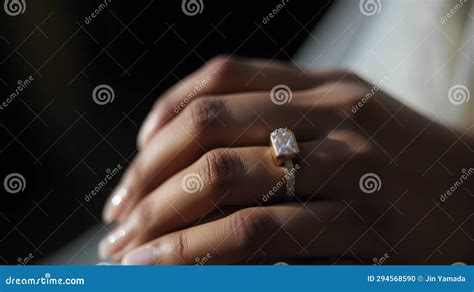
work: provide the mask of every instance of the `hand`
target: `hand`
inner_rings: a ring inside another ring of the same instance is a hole
[[[472,213],[472,199],[460,189],[457,196],[441,207],[439,195],[449,189],[454,179],[438,166],[443,158],[443,166],[456,174],[463,168],[472,171],[472,142],[406,108],[380,90],[345,70],[302,72],[286,65],[263,61],[218,57],[166,92],[157,102],[142,127],[138,140],[140,151],[106,206],[104,214],[105,221],[118,221],[118,226],[100,245],[101,254],[126,264],[195,264],[204,259],[208,264],[271,262],[280,259],[302,258],[306,262],[331,257],[336,263],[348,259],[363,263],[373,263],[373,258],[390,257],[389,263],[436,263],[472,259],[472,242],[457,242],[456,247],[441,257],[435,252],[444,245],[451,246],[446,238],[455,228],[446,213],[456,212],[458,225]],[[282,182],[284,171],[273,162],[268,136],[274,129],[287,127],[295,133],[301,151],[296,174],[296,202],[284,202],[285,188]],[[289,86],[291,97],[284,103],[270,91],[278,84]],[[463,223],[462,230],[472,230],[472,221]]]

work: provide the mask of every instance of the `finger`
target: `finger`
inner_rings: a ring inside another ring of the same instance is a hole
[[[120,225],[115,227],[112,232],[101,240],[98,245],[98,255],[101,259],[114,261],[115,262],[120,262],[124,254],[139,245],[134,244],[130,244],[135,240],[131,240],[127,233],[122,233],[123,228],[124,224]],[[221,219],[241,209],[237,207],[231,206],[229,207],[220,207],[217,211],[208,213],[204,217],[200,218],[198,224],[204,224]],[[144,223],[140,226],[145,226],[148,224]],[[150,240],[157,237],[159,237],[155,236],[150,239]],[[137,234],[141,235],[140,233]]]
[[[122,264],[135,265],[160,265],[195,264],[205,258],[207,264],[228,264],[250,261],[261,254],[271,257],[336,257],[345,256],[363,258],[368,258],[384,249],[372,232],[367,232],[368,228],[352,211],[346,211],[344,204],[333,201],[310,202],[306,207],[295,203],[245,209],[219,220],[202,225],[196,226],[160,237],[126,254],[122,260]],[[359,241],[369,244],[353,244]]]
[[[209,152],[192,165],[166,181],[137,204],[126,219],[112,233],[112,237],[106,237],[101,245],[101,254],[106,258],[119,258],[121,253],[134,248],[152,239],[167,233],[195,224],[202,224],[201,219],[213,212],[218,212],[232,205],[240,209],[244,206],[255,205],[257,201],[275,201],[284,195],[284,183],[278,182],[284,175],[283,169],[275,165],[269,147],[247,147],[241,148],[216,149]],[[274,186],[278,186],[270,195],[266,195]],[[109,238],[119,238],[110,242]]]
[[[112,234],[122,234],[119,239],[109,243],[107,238],[102,246],[102,254],[106,257],[115,257],[152,239],[167,233],[195,224],[202,224],[201,219],[209,214],[231,206],[239,208],[275,203],[283,200],[286,192],[286,183],[287,177],[283,168],[276,165],[272,156],[270,147],[218,148],[209,152],[193,164],[166,181],[137,204],[124,221],[116,229]],[[300,143],[300,156],[306,158],[289,171],[296,176],[296,192],[299,200],[329,198],[343,198],[344,192],[353,192],[357,183],[346,185],[331,181],[331,177],[352,154],[343,143],[335,139],[337,135],[331,135],[332,138],[321,141]],[[346,165],[341,174],[345,180],[350,181],[357,179],[358,169]]]
[[[221,56],[211,59],[207,64],[172,87],[159,98],[145,120],[139,132],[138,139],[138,146],[143,147],[159,129],[178,114],[192,100],[202,96],[257,91],[268,91],[276,85],[283,84],[294,90],[307,89],[318,85],[339,75],[341,73],[334,71],[304,72],[286,64],[264,60],[232,57],[228,56]]]
[[[320,128],[330,123],[330,115],[323,106],[309,113],[309,115],[317,115],[321,122],[317,124],[312,123],[310,119],[301,119],[301,112],[306,111],[305,98],[314,98],[313,93],[302,93],[295,97],[293,102],[283,107],[272,103],[268,95],[261,93],[250,93],[235,99],[232,95],[220,97],[211,97],[195,100],[187,106],[181,115],[156,134],[147,146],[139,154],[127,171],[122,181],[119,185],[107,204],[104,213],[104,220],[110,221],[127,214],[130,209],[143,197],[172,175],[188,166],[209,150],[221,147],[230,147],[268,145],[269,135],[274,128],[295,126],[294,130],[299,141],[311,140],[322,132]]]

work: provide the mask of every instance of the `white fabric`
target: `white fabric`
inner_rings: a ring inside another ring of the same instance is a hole
[[[384,79],[384,90],[412,108],[437,121],[459,129],[471,127],[474,122],[474,96],[469,102],[458,105],[451,103],[448,98],[449,89],[454,85],[460,84],[466,86],[473,94],[474,82],[473,74],[474,60],[474,48],[473,44],[474,30],[474,7],[470,0],[460,0],[454,1],[438,0],[360,0],[365,1],[380,2],[380,12],[372,16],[364,15],[361,11],[358,0],[339,0],[334,4],[297,54],[296,59],[303,67],[322,68],[339,67],[351,69],[369,81],[377,83]],[[442,24],[442,18],[450,12],[455,12]]]

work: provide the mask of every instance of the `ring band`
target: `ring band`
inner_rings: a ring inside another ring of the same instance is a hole
[[[275,162],[277,166],[283,166],[285,174],[286,188],[286,194],[285,199],[290,202],[295,196],[295,168],[293,160],[299,153],[299,148],[294,133],[290,130],[286,128],[280,128],[273,131],[270,135],[270,143],[272,147],[273,151],[272,151]]]
[[[285,160],[285,162],[284,166],[286,177],[285,175],[286,181],[286,194],[285,199],[288,201],[292,201],[295,196],[295,175],[293,169],[294,169],[294,165],[292,160],[288,159],[289,160]]]

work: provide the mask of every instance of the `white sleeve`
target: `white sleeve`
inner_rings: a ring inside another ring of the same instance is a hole
[[[369,81],[377,83],[384,79],[383,89],[402,102],[433,120],[455,128],[466,130],[474,124],[474,100],[469,101],[470,94],[474,89],[474,47],[473,43],[474,29],[474,6],[470,0],[442,1],[420,0],[416,1],[398,0],[371,0],[349,1],[337,0],[296,55],[296,61],[304,67],[321,68],[335,67],[351,69]],[[380,6],[378,12],[370,16],[363,13],[361,6],[364,1],[371,1]]]

